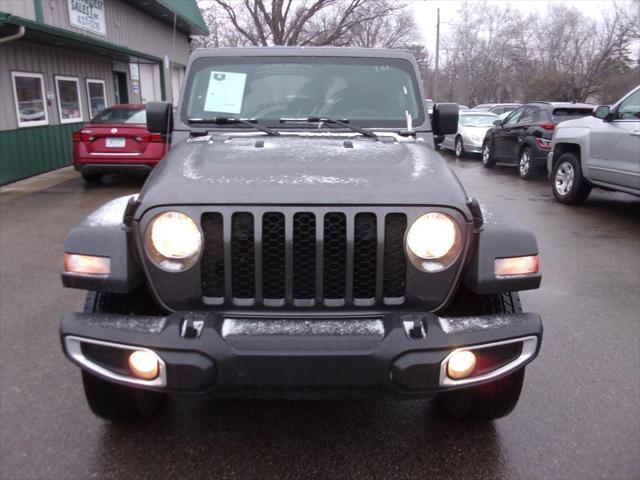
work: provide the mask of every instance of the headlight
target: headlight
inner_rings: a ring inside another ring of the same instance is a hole
[[[409,252],[418,257],[414,263],[418,263],[420,268],[426,271],[433,272],[445,269],[455,261],[460,251],[461,243],[460,234],[457,224],[449,215],[439,212],[430,212],[419,217],[411,226],[408,232],[406,241]]]
[[[483,137],[472,135],[468,138],[474,143],[480,143],[483,141]]]
[[[159,214],[147,225],[146,238],[146,246],[149,256],[159,267],[169,271],[180,271],[185,270],[194,264],[202,248],[202,235],[195,221],[187,215],[179,212],[171,211]]]

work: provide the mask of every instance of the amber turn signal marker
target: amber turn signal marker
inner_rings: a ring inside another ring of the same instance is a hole
[[[509,258],[495,259],[495,275],[499,277],[507,276],[524,275],[538,273],[539,269],[539,255],[531,255],[533,256],[511,257]]]
[[[152,380],[158,376],[159,369],[157,357],[153,352],[142,350],[138,350],[131,353],[128,360],[129,366],[133,374],[141,379]]]
[[[110,258],[106,257],[93,256],[77,254],[65,253],[64,256],[64,272],[86,275],[106,275],[110,274]]]

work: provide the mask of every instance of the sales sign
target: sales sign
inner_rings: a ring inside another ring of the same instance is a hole
[[[104,5],[105,0],[68,0],[69,19],[72,26],[102,35],[107,36]]]

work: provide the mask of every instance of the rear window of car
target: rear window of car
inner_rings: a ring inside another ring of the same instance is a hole
[[[143,108],[134,109],[122,108],[114,108],[105,110],[96,116],[90,123],[114,123],[137,124],[146,124],[146,110]]]
[[[553,110],[552,115],[552,119],[555,123],[559,123],[563,121],[585,117],[591,115],[593,110],[592,109],[576,108],[557,108]]]

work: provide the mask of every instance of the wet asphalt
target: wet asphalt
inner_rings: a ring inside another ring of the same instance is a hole
[[[83,292],[63,289],[59,279],[64,241],[69,229],[106,200],[140,190],[142,180],[112,177],[101,186],[88,186],[72,172],[59,176],[57,184],[0,191],[0,479],[163,478],[394,478],[623,479],[640,477],[640,197],[596,190],[582,207],[568,207],[555,202],[545,178],[523,182],[511,168],[483,169],[478,158],[460,160],[444,155],[469,192],[486,203],[511,211],[538,233],[544,277],[541,289],[521,294],[525,310],[542,313],[545,331],[540,357],[528,367],[521,401],[510,416],[488,424],[458,423],[445,419],[432,401],[397,402],[390,399],[335,401],[200,401],[182,398],[172,400],[161,414],[145,425],[113,426],[93,416],[85,404],[78,369],[62,357],[57,331],[61,313],[82,308]]]

